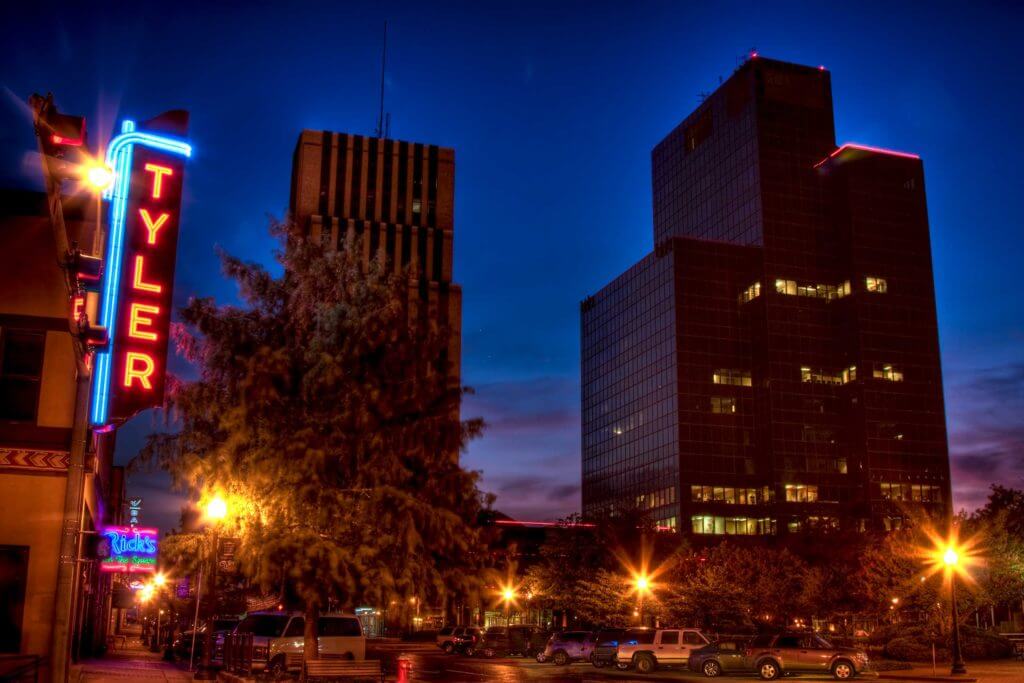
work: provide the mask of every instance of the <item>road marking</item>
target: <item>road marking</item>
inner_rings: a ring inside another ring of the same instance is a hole
[[[447,669],[448,673],[449,672],[486,677],[490,675],[490,674],[454,669]]]

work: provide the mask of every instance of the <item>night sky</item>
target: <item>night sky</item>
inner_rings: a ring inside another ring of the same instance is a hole
[[[828,3],[609,3],[361,3],[165,2],[157,4],[83,3],[67,5],[18,1],[0,10],[0,181],[11,187],[38,184],[38,160],[25,100],[34,91],[54,91],[62,111],[87,114],[93,141],[107,137],[120,116],[144,119],[171,108],[190,109],[195,156],[187,171],[175,296],[179,304],[195,293],[234,302],[235,287],[220,276],[214,244],[244,258],[270,262],[267,215],[282,216],[287,207],[292,151],[302,128],[372,134],[376,122],[382,24],[389,19],[386,101],[393,137],[456,148],[455,280],[464,286],[463,378],[476,392],[463,410],[490,423],[486,436],[471,445],[465,463],[484,472],[483,487],[497,494],[497,508],[521,518],[554,518],[579,509],[579,303],[652,249],[649,150],[755,48],[763,55],[831,69],[838,139],[919,152],[925,165],[957,508],[977,506],[992,481],[1024,488],[1024,289],[1021,285],[1022,229],[1021,116],[1024,100],[1019,38],[1024,12],[1013,3],[853,3],[841,10]],[[176,522],[179,503],[159,475],[134,476],[129,491],[146,498],[143,521],[167,528]],[[143,414],[121,430],[116,459],[123,464],[161,419]]]

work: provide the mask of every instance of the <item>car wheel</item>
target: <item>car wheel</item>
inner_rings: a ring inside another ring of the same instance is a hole
[[[641,654],[636,657],[635,662],[636,672],[643,674],[647,674],[653,672],[656,668],[656,661],[651,655]]]
[[[482,651],[483,656],[487,658],[494,658],[497,652],[492,648],[484,648]]]
[[[766,680],[774,680],[778,678],[781,672],[777,663],[773,660],[763,660],[758,667],[758,673],[761,679]]]
[[[631,669],[631,663],[627,661],[615,661],[615,667],[617,670],[624,671]]]
[[[718,677],[721,673],[721,666],[716,660],[708,660],[703,663],[701,670],[706,677]]]
[[[555,665],[560,666],[565,666],[570,663],[570,659],[566,652],[560,650],[553,654],[552,660]]]
[[[596,668],[604,668],[607,664],[606,660],[600,659],[596,659],[591,656],[591,661],[592,665]]]
[[[442,648],[446,654],[453,654],[454,650],[454,645],[450,642],[445,642]]]
[[[539,663],[545,663],[547,660],[547,658],[543,651],[539,651],[535,656],[536,661]]]
[[[853,678],[855,674],[855,668],[848,660],[839,660],[832,666],[832,674],[836,680],[847,680]]]
[[[285,656],[277,656],[267,665],[267,672],[270,677],[275,680],[280,680],[287,676],[287,666]]]
[[[476,652],[475,648],[471,645],[467,645],[463,650],[463,654],[468,657],[473,657]]]

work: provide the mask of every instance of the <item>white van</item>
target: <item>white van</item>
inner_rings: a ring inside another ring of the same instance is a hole
[[[253,632],[253,670],[265,669],[276,676],[283,676],[288,670],[300,670],[303,656],[305,620],[300,612],[267,612],[250,612],[236,627],[235,633]],[[320,616],[318,623],[319,654],[358,660],[365,659],[365,636],[358,618],[351,614],[329,613]]]

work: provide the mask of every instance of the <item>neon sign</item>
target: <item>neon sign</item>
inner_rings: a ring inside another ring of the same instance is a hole
[[[143,573],[153,573],[156,569],[158,542],[157,543],[158,530],[154,528],[126,527],[106,527],[101,531],[110,547],[109,557],[100,562],[100,570],[106,572]]]
[[[100,324],[108,330],[109,346],[97,355],[90,420],[97,427],[125,420],[142,410],[163,404],[167,350],[185,159],[191,156],[192,148],[187,142],[165,131],[183,135],[187,126],[187,113],[170,112],[141,125],[147,130],[136,130],[134,121],[123,121],[121,133],[112,140],[107,151],[107,164],[115,170],[115,182],[103,194],[110,202],[105,278],[101,300]]]

